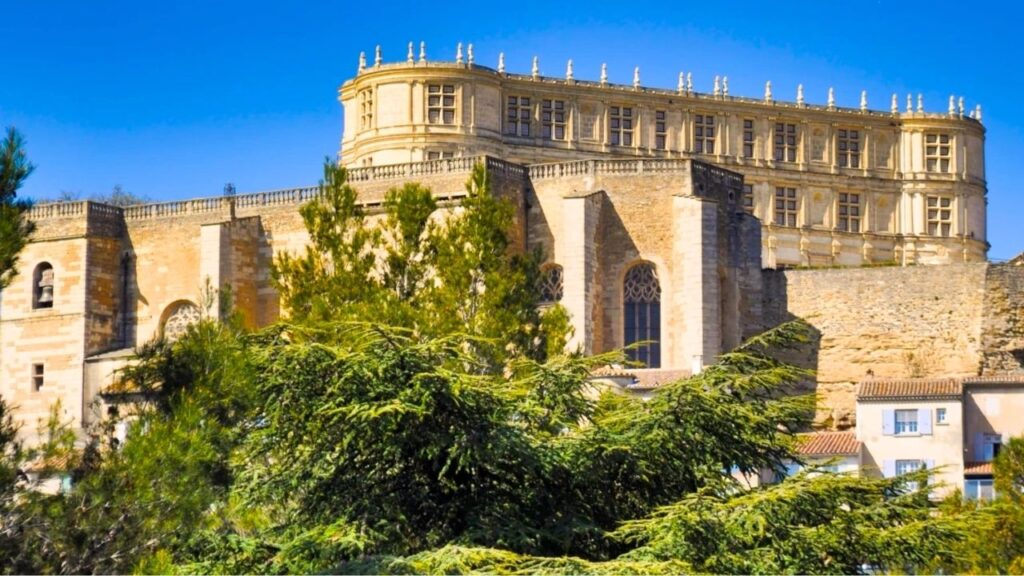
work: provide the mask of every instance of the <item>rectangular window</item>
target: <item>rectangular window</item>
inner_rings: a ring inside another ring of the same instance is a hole
[[[455,123],[455,113],[456,109],[455,100],[455,86],[448,84],[432,84],[428,86],[428,123],[435,124],[442,124],[451,125]]]
[[[667,141],[666,116],[666,111],[655,111],[655,149],[661,150],[665,150]]]
[[[952,207],[952,198],[935,196],[928,196],[926,200],[927,202],[927,218],[928,234],[934,236],[947,237],[951,236]]]
[[[947,412],[946,408],[936,408],[936,423],[942,425],[947,424]]]
[[[924,468],[924,462],[921,460],[895,460],[895,472],[897,476],[915,472]],[[906,485],[907,489],[911,491],[916,491],[919,486],[918,482],[907,482]]]
[[[566,120],[565,101],[561,100],[552,100],[546,99],[542,101],[542,135],[545,139],[558,140],[566,140]]]
[[[753,184],[743,184],[743,210],[749,214],[754,214],[754,205]]]
[[[926,170],[929,172],[948,173],[950,170],[950,157],[951,139],[949,134],[938,134],[933,133],[925,135],[925,150]]]
[[[754,134],[754,120],[750,119],[743,119],[743,158],[754,158],[754,145],[755,141]]]
[[[362,91],[359,96],[360,100],[360,128],[364,130],[372,128],[373,116],[373,94],[372,90],[368,89]]]
[[[776,123],[774,131],[774,157],[775,161],[795,162],[796,158],[797,143],[796,124]]]
[[[454,158],[455,154],[451,151],[427,151],[426,158],[427,156],[427,160],[449,159]]]
[[[859,168],[861,151],[859,134],[859,130],[839,129],[837,135],[838,163],[840,167]]]
[[[695,138],[694,145],[694,152],[702,154],[715,154],[715,119],[713,115],[697,114],[694,120],[694,134]]]
[[[993,461],[999,454],[1002,444],[1002,437],[998,434],[985,434],[983,440],[983,446],[982,461]]]
[[[977,500],[988,501],[993,499],[995,495],[993,479],[987,478],[980,478],[970,479],[965,479],[964,490],[964,497],[968,500]]]
[[[32,364],[32,387],[33,391],[40,391],[44,384],[44,365],[40,363]]]
[[[860,202],[858,193],[840,193],[838,204],[837,228],[842,231],[851,232],[861,232],[860,224],[861,220]]]
[[[531,104],[529,97],[525,97],[509,96],[507,102],[506,111],[507,109],[505,133],[510,135],[526,137],[530,136]]]
[[[797,206],[796,189],[789,187],[776,187],[775,196],[775,210],[774,223],[777,225],[795,227],[797,226]]]
[[[895,434],[914,434],[918,433],[918,419],[919,411],[916,409],[906,409],[902,410],[895,410]],[[898,461],[897,466],[900,461]]]
[[[632,146],[633,128],[633,110],[629,107],[624,107],[612,106],[610,109],[610,144],[616,146]]]

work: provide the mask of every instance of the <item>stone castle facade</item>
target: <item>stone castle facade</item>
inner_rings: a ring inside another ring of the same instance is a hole
[[[729,96],[727,87],[699,95],[685,80],[676,91],[573,80],[512,74],[474,64],[471,55],[452,62],[429,62],[410,53],[406,62],[366,65],[339,89],[345,117],[341,161],[372,214],[389,188],[417,180],[450,204],[457,203],[474,163],[484,162],[497,192],[513,200],[518,210],[516,236],[522,249],[539,247],[545,255],[543,299],[563,303],[575,328],[573,345],[593,354],[647,339],[657,342],[633,353],[652,369],[634,371],[634,381],[653,382],[698,369],[751,334],[794,316],[807,318],[819,332],[813,353],[797,360],[817,370],[825,417],[837,426],[854,418],[853,385],[870,370],[881,376],[963,376],[1019,370],[1024,363],[1024,267],[986,264],[984,138],[979,111],[965,116],[961,105],[942,113],[825,106]],[[268,272],[274,254],[303,248],[308,239],[297,208],[317,196],[313,187],[118,208],[90,202],[44,204],[31,210],[39,231],[21,256],[21,273],[0,300],[0,394],[16,405],[28,432],[56,401],[81,428],[103,417],[99,399],[136,347],[160,334],[173,336],[208,309],[203,287],[231,288],[234,305],[250,327],[266,326],[282,314]]]

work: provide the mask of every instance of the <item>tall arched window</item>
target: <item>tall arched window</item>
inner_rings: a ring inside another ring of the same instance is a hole
[[[42,262],[36,266],[33,276],[32,293],[32,309],[53,308],[54,286],[54,273],[52,265],[46,262]]]
[[[557,265],[550,265],[542,268],[539,280],[539,286],[540,300],[542,304],[552,304],[561,300],[563,295],[563,270],[561,266]]]
[[[660,286],[654,266],[649,263],[640,263],[629,269],[624,280],[624,344],[628,345],[643,341],[651,341],[647,344],[627,350],[628,358],[644,363],[646,367],[656,368],[660,366]]]

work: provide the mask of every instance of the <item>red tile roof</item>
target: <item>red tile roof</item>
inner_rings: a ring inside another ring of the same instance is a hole
[[[981,376],[967,377],[962,380],[965,385],[1008,384],[1020,384],[1024,385],[1024,373],[1017,373],[1013,374],[1005,374]]]
[[[965,463],[964,471],[965,475],[990,475],[994,473],[993,462],[990,461],[986,462],[971,462]]]
[[[601,367],[591,372],[591,377],[595,378],[618,379],[626,379],[625,387],[630,390],[642,391],[655,389],[665,385],[691,376],[691,372],[687,370],[675,369],[627,369],[611,367]]]
[[[857,400],[890,399],[913,399],[928,398],[935,399],[939,398],[960,399],[962,395],[962,384],[960,380],[955,378],[887,379],[877,379],[873,378],[861,382],[858,389]]]
[[[861,444],[856,438],[853,432],[846,431],[842,432],[819,432],[799,435],[797,453],[807,456],[841,456],[856,455],[860,453]]]

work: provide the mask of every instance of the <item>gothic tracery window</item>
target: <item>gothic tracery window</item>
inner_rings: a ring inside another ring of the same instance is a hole
[[[623,289],[624,319],[624,342],[626,346],[639,342],[648,343],[627,350],[627,354],[631,360],[638,361],[651,368],[660,367],[660,285],[654,266],[649,263],[641,263],[630,268],[625,277]]]
[[[563,295],[563,270],[561,266],[553,265],[542,270],[539,282],[540,301],[543,303],[552,303],[560,301]]]
[[[176,340],[185,334],[189,326],[199,321],[200,317],[200,309],[194,304],[188,301],[184,301],[173,305],[169,310],[163,325],[162,333],[165,339],[172,341]]]

